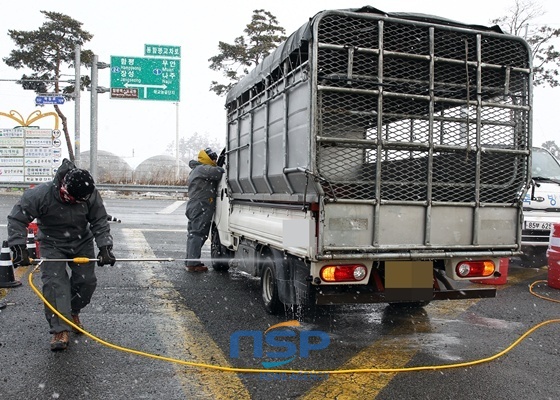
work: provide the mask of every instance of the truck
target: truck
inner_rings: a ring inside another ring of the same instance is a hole
[[[531,267],[540,267],[547,264],[546,252],[548,248],[551,228],[554,223],[560,223],[560,163],[551,152],[544,148],[533,146],[531,164],[531,181],[528,192],[525,196],[523,205],[524,221],[522,232],[522,253],[520,257],[524,266]]]
[[[216,210],[210,234],[210,247],[213,269],[223,271],[234,268],[259,280],[264,309],[271,314],[302,308],[333,305],[383,303],[396,306],[422,307],[435,300],[496,297],[496,286],[471,283],[501,277],[500,261],[521,254],[523,200],[529,186],[532,133],[532,72],[530,48],[522,38],[503,33],[499,28],[470,25],[435,16],[413,13],[388,13],[368,6],[361,8],[321,11],[311,18],[227,92],[225,106],[227,122],[226,145],[217,163],[226,169],[217,193]]]

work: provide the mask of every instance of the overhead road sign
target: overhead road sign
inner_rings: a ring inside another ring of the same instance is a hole
[[[64,104],[65,100],[64,96],[56,95],[45,95],[43,96],[36,96],[35,101],[36,105],[40,105],[51,104],[61,105]]]
[[[111,98],[135,98],[121,95],[124,92],[113,89],[136,89],[138,93],[137,99],[142,100],[152,100],[179,101],[180,97],[180,59],[174,58],[150,58],[119,56],[111,56]]]
[[[166,57],[181,58],[181,46],[166,45],[144,44],[144,56],[161,57]]]

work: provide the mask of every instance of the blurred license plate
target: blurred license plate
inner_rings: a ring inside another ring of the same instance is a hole
[[[543,222],[529,221],[525,221],[524,223],[524,227],[525,229],[538,230],[551,230],[552,228],[552,223],[550,222]]]

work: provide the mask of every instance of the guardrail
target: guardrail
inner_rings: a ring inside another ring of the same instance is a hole
[[[160,192],[182,194],[187,194],[187,186],[178,186],[156,185],[149,185],[115,184],[97,184],[96,187],[100,190],[123,191],[148,192]]]
[[[187,186],[150,185],[121,184],[96,184],[97,188],[102,191],[110,191],[133,192],[157,192],[170,193],[180,195],[186,195],[187,191]],[[0,188],[27,189],[33,185],[29,183],[21,183],[15,182],[13,183],[0,183]]]

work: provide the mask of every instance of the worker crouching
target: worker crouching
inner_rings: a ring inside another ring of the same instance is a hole
[[[114,265],[116,260],[112,252],[113,241],[108,220],[108,216],[101,197],[89,172],[78,168],[70,160],[64,159],[53,180],[39,185],[25,191],[8,216],[8,243],[11,249],[14,267],[29,265],[30,261],[26,245],[28,224],[36,218],[38,227],[37,239],[40,244],[42,259],[72,259],[76,257],[86,257],[95,261],[94,239],[99,251],[97,263],[101,266],[107,264]],[[80,263],[61,261],[55,261],[41,264],[41,277],[43,285],[43,297],[66,318],[82,329],[82,324],[79,316],[82,309],[89,304],[97,285],[95,270],[96,262]],[[55,314],[45,304],[45,315],[53,335],[50,346],[52,351],[65,350],[69,343],[69,332],[72,328]],[[67,273],[67,265],[72,273]]]

